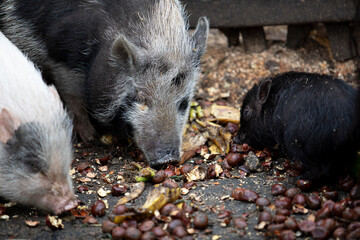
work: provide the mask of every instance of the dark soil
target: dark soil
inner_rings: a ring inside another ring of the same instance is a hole
[[[310,38],[303,49],[293,50],[287,49],[283,41],[286,28],[282,27],[267,29],[269,49],[260,53],[244,53],[243,46],[228,48],[226,44],[226,39],[218,30],[211,31],[207,53],[203,60],[203,68],[195,100],[201,104],[206,103],[211,104],[215,103],[239,108],[244,94],[260,79],[272,74],[293,70],[326,73],[346,80],[356,86],[356,61],[337,62],[331,59],[329,48]],[[77,197],[81,200],[80,209],[89,210],[94,202],[99,199],[107,201],[109,207],[104,217],[95,217],[97,224],[84,223],[82,218],[77,217],[68,212],[58,216],[63,220],[64,228],[60,230],[51,230],[44,221],[48,213],[18,205],[6,207],[5,214],[0,217],[0,239],[111,239],[111,234],[103,233],[101,227],[103,221],[108,219],[120,197],[115,197],[110,193],[101,198],[97,191],[101,188],[107,191],[111,190],[111,186],[116,183],[127,185],[133,181],[133,175],[129,169],[133,160],[130,153],[134,151],[125,148],[98,144],[92,145],[85,145],[77,142],[74,146],[76,153],[71,173],[73,178],[74,187]],[[229,197],[235,188],[250,189],[274,203],[276,196],[271,194],[271,185],[280,182],[289,188],[293,186],[294,178],[281,167],[284,163],[283,159],[277,160],[273,158],[273,166],[268,172],[252,173],[245,177],[235,167],[231,172],[232,177],[219,178],[196,181],[197,187],[182,195],[182,199],[193,206],[197,211],[206,213],[209,218],[209,226],[203,231],[198,231],[192,236],[196,239],[234,239],[241,236],[245,239],[263,239],[267,230],[256,230],[255,227],[258,223],[259,211],[254,203],[240,202]],[[248,226],[244,231],[236,228],[232,220],[227,227],[217,215],[227,210],[231,212],[232,219],[240,217],[247,221]],[[143,193],[139,197],[125,205],[129,207],[140,207],[145,201],[147,195],[153,187],[154,183],[148,182]],[[291,214],[299,221],[306,219],[314,220],[315,210],[308,209],[308,213],[300,214]],[[349,195],[335,186],[333,188],[339,192],[338,201]],[[346,226],[355,220],[348,221],[340,218],[334,218],[341,225]],[[297,230],[296,235],[300,240],[311,237]],[[36,227],[31,227],[26,224],[27,220],[40,221]],[[84,162],[89,163],[83,172],[79,172],[77,167]],[[223,154],[212,161],[203,162],[202,166],[211,163],[218,163]],[[77,190],[79,186],[87,186],[88,190],[81,193]],[[189,161],[191,162],[204,159],[198,155]],[[180,177],[177,183],[180,188],[185,181]],[[99,160],[107,160],[107,164],[99,164]],[[1,199],[0,203],[7,203],[6,199]],[[270,210],[274,210],[274,206],[269,206]],[[319,191],[319,188],[313,190]]]

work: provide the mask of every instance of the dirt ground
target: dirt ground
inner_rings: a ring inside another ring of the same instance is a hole
[[[270,75],[292,70],[325,73],[344,79],[356,86],[356,60],[349,60],[341,63],[331,59],[331,52],[321,33],[313,32],[306,42],[303,48],[296,50],[288,49],[285,45],[286,27],[282,27],[266,28],[268,49],[260,53],[245,53],[243,46],[228,48],[226,39],[222,33],[215,29],[210,33],[207,52],[203,59],[202,72],[195,97],[196,101],[202,105],[217,103],[223,105],[239,108],[244,95],[258,80]],[[35,209],[9,204],[5,199],[1,199],[0,203],[5,204],[5,213],[0,218],[0,239],[111,239],[111,234],[102,232],[102,223],[112,215],[113,209],[120,197],[116,197],[109,193],[113,184],[120,183],[125,185],[129,183],[128,172],[132,159],[128,151],[120,147],[101,145],[85,145],[81,143],[74,143],[75,157],[71,173],[76,194],[81,203],[79,210],[83,210],[90,216],[90,208],[95,201],[100,199],[109,204],[104,217],[94,217],[96,223],[84,222],[84,218],[72,213],[65,213],[59,216],[63,221],[64,228],[59,230],[52,230],[46,225],[45,218],[48,213]],[[184,201],[192,205],[196,212],[202,212],[209,216],[209,226],[203,231],[196,231],[188,233],[195,239],[235,239],[241,237],[245,239],[264,239],[266,230],[258,226],[258,219],[259,211],[253,203],[237,201],[230,197],[233,190],[239,187],[253,190],[262,197],[267,197],[272,203],[278,198],[271,193],[271,186],[276,183],[281,183],[288,188],[294,187],[292,176],[279,168],[285,163],[273,161],[273,168],[267,172],[251,173],[245,177],[243,170],[236,168],[230,171],[231,177],[224,177],[195,181],[197,186],[181,196]],[[247,228],[243,229],[236,228],[233,221],[227,225],[219,214],[225,211],[230,211],[232,219],[239,218],[246,219]],[[154,184],[147,181],[144,192],[137,198],[125,204],[128,208],[141,206]],[[317,211],[308,209],[306,213],[292,214],[299,222],[306,219],[312,219]],[[298,230],[294,233],[298,239],[312,238]],[[199,154],[189,160],[195,164],[203,159]],[[334,201],[339,201],[348,195],[339,189],[339,197]],[[38,221],[38,226],[30,227],[25,221]],[[176,183],[180,188],[184,183],[183,178],[178,178]],[[80,192],[79,186],[86,186],[87,190]],[[101,197],[98,189],[103,189],[105,193]],[[162,228],[166,228],[166,224],[161,223]],[[206,165],[212,161],[203,161]]]

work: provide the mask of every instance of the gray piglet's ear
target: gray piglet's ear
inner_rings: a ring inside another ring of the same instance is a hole
[[[127,40],[125,36],[121,35],[119,35],[115,41],[113,43],[111,47],[111,56],[115,58],[116,60],[123,61],[131,66],[135,66],[136,64],[137,47],[128,40]]]
[[[206,48],[206,46],[209,30],[209,22],[207,18],[205,17],[201,17],[198,21],[195,31],[193,35],[193,39],[195,43],[195,49],[192,51],[195,51],[198,59],[199,60],[205,52]]]
[[[259,86],[257,94],[257,100],[259,100],[261,104],[264,104],[266,101],[268,97],[271,87],[272,82],[271,79],[267,79],[263,81],[262,81]]]
[[[4,144],[10,139],[11,139],[14,134],[15,130],[17,130],[20,124],[20,122],[12,115],[10,111],[5,108],[4,108],[0,110],[0,142],[4,143]]]

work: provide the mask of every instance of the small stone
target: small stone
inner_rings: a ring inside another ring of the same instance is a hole
[[[250,151],[247,156],[244,157],[245,163],[244,165],[248,166],[251,172],[261,172],[263,170],[262,165],[260,162],[260,159],[256,156],[254,152]]]

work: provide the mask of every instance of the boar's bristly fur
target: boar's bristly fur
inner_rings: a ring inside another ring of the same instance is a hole
[[[77,205],[73,192],[72,183],[69,173],[72,159],[73,159],[71,138],[72,130],[72,123],[64,109],[56,89],[52,86],[48,86],[43,82],[41,74],[29,60],[0,32],[0,196],[13,201],[51,211],[58,214]]]
[[[256,148],[280,146],[281,150],[291,159],[302,162],[307,171],[303,177],[311,179],[320,179],[342,174],[346,165],[353,160],[356,155],[357,145],[354,139],[355,135],[353,124],[355,117],[356,89],[345,82],[327,75],[296,72],[289,72],[264,79],[251,89],[245,96],[241,110],[240,129],[237,136],[237,141],[247,143],[251,146]]]
[[[61,96],[73,114],[74,126],[83,140],[90,140],[95,134],[93,125],[99,134],[110,133],[119,137],[133,136],[137,145],[144,153],[151,166],[157,167],[167,163],[176,162],[179,158],[182,132],[200,70],[200,60],[205,51],[209,25],[208,20],[204,17],[199,19],[197,27],[193,33],[188,32],[187,16],[178,0],[77,0],[44,1],[26,0],[0,0],[0,26],[4,33],[41,68],[48,82],[54,82]]]

